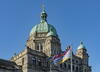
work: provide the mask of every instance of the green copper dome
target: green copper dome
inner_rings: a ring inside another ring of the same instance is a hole
[[[83,43],[84,42],[81,42],[77,49],[85,49],[85,47]]]
[[[52,35],[57,36],[57,33],[55,28],[51,25],[47,23],[47,15],[44,9],[43,10],[41,14],[41,20],[40,24],[35,25],[32,29],[30,33],[30,36],[34,34],[35,33],[48,33],[47,36]],[[51,31],[52,31],[52,32],[51,33]]]
[[[48,22],[45,22],[41,23],[37,25],[35,25],[32,29],[30,33],[30,36],[35,33],[37,32],[38,33],[43,33],[48,32],[47,36],[49,36],[51,34],[55,36],[57,35],[56,29],[51,25],[49,24],[46,23]],[[51,31],[52,29],[52,33]]]

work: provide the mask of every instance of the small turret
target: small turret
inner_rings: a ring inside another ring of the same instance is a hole
[[[86,64],[87,66],[88,62],[88,56],[89,58],[86,47],[84,46],[83,42],[81,42],[77,49],[76,54],[76,56],[81,58],[83,60],[83,64]]]

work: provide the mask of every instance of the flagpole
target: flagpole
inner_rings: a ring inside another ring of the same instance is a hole
[[[71,48],[71,72],[73,72],[73,67],[72,56],[72,46]]]
[[[51,69],[51,63],[50,66],[50,72],[52,72]]]

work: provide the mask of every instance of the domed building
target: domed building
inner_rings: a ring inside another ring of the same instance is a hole
[[[89,66],[89,56],[87,52],[87,50],[83,43],[84,42],[81,42],[77,49],[76,54],[73,53],[72,56],[72,68],[71,65],[71,59],[66,60],[64,63],[59,64],[55,65],[56,64],[51,64],[49,59],[48,58],[61,53],[63,52],[61,48],[61,45],[59,37],[56,30],[54,26],[50,24],[48,24],[47,18],[47,14],[44,8],[43,9],[41,13],[41,19],[40,23],[36,25],[32,28],[30,32],[29,37],[26,43],[26,48],[20,53],[12,57],[10,61],[6,60],[0,59],[0,72],[71,72],[71,68],[72,70],[72,72],[91,72],[91,66]]]

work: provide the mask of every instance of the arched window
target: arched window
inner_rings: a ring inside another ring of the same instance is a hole
[[[87,70],[85,68],[85,72],[87,72]]]
[[[42,66],[42,63],[40,59],[38,61],[38,65],[41,66]]]
[[[78,60],[76,60],[77,65],[78,64]]]
[[[71,69],[71,65],[69,63],[68,68],[69,69]]]
[[[40,51],[44,50],[43,49],[42,43],[37,43],[36,46],[36,50]]]
[[[61,69],[62,68],[62,64],[60,64]]]
[[[66,68],[66,63],[64,63],[64,67]]]
[[[78,72],[78,67],[76,67],[76,72]]]
[[[73,67],[73,72],[75,68],[74,69],[74,64]]]
[[[37,43],[36,48],[36,50],[39,50],[39,45]]]

